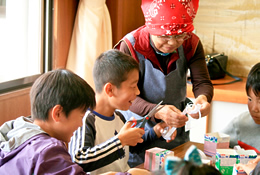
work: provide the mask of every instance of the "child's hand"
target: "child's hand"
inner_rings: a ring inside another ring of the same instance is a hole
[[[143,129],[139,128],[133,128],[130,126],[134,123],[131,121],[129,121],[123,126],[118,134],[118,137],[121,142],[121,143],[124,147],[125,145],[132,146],[136,146],[138,142],[139,143],[142,143],[143,141],[142,136],[144,135],[145,131]]]
[[[131,168],[126,172],[128,172],[132,175],[151,175],[151,171],[150,173],[149,171],[145,169],[135,168]]]
[[[153,127],[153,129],[156,134],[158,138],[162,136],[162,135],[161,132],[162,134],[161,130],[162,132],[164,128],[168,126],[165,122],[161,122],[157,124]]]
[[[240,164],[235,164],[235,165],[237,169],[238,170],[242,170],[246,172],[247,174],[251,174],[249,173],[256,167],[257,163],[248,162],[248,164],[244,164],[238,163]]]
[[[173,133],[171,137],[171,140],[166,140],[167,143],[168,141],[168,143],[172,141],[176,138],[177,134],[177,128]]]
[[[256,158],[248,162],[251,163],[258,163],[260,160],[260,156],[257,156]]]
[[[111,171],[109,172],[107,172],[99,175],[116,175],[117,172],[113,172]]]
[[[162,136],[162,134],[161,134],[166,126],[167,128],[168,126],[165,122],[161,122],[157,124],[153,127],[153,128],[158,138]],[[175,138],[177,134],[177,130],[175,130],[171,137],[171,140],[167,140],[167,142],[169,142],[175,139]]]

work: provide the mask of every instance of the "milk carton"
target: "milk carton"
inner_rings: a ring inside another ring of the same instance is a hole
[[[164,149],[156,147],[146,150],[145,157],[144,168],[150,171],[156,171],[162,169],[164,164],[164,161],[167,155],[168,157],[169,155],[174,156],[174,152],[169,150]]]
[[[247,164],[249,161],[255,159],[257,157],[257,153],[253,150],[249,150],[239,149],[240,150],[236,150],[237,154],[238,154],[238,158],[237,163]],[[247,175],[245,174],[247,173],[242,170],[237,170],[235,166],[234,166],[233,170],[233,174],[231,175]]]
[[[223,174],[221,175],[232,175],[233,169],[233,165],[239,163],[237,162],[238,158],[238,155],[236,151],[232,149],[217,149],[216,152],[216,164],[215,164],[217,169]]]
[[[229,147],[230,140],[230,136],[226,134],[216,132],[214,133],[206,133],[204,136],[204,153],[209,156],[212,156],[216,154],[216,149],[228,149]]]
[[[247,164],[248,162],[249,161],[255,159],[257,157],[257,153],[253,150],[247,150],[241,149],[236,151],[238,155],[238,163]]]
[[[247,162],[254,159],[257,157],[257,153],[253,150],[246,150],[242,149],[238,150],[230,149],[217,149],[216,152],[216,168],[224,175],[231,175],[231,174],[235,175],[240,174],[238,175],[242,175],[246,172],[239,170],[237,170],[234,165],[235,164],[241,163],[245,164],[249,163]]]

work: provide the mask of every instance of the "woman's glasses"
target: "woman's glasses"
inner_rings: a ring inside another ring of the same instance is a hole
[[[190,34],[185,32],[179,35],[165,35],[157,36],[157,38],[159,38],[165,41],[168,41],[171,40],[173,37],[176,41],[181,42],[188,39],[189,37],[190,39]]]

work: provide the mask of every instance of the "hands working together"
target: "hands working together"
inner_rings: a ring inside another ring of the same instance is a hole
[[[171,105],[165,105],[162,109],[155,114],[155,118],[163,120],[168,126],[178,128],[185,126],[185,125],[188,120],[188,118],[178,109],[175,106]],[[195,100],[194,104],[198,104],[201,106],[200,110],[201,116],[207,116],[210,110],[210,104],[207,100],[206,96],[204,95],[199,95]],[[194,113],[196,114],[189,114],[192,118],[197,119],[199,118],[199,113]]]
[[[132,127],[134,123],[134,121],[128,121],[121,129],[119,133],[118,132],[118,137],[121,142],[121,143],[124,147],[126,145],[131,146],[135,146],[139,143],[142,143],[143,141],[142,136],[143,136],[145,132],[143,128],[138,128]],[[164,128],[168,126],[165,122],[163,122],[156,124],[153,128],[153,129],[156,134],[158,138],[162,136],[162,132],[164,129]],[[167,142],[174,140],[177,134],[177,131],[176,131],[172,134],[171,139],[172,140],[167,140]]]
[[[188,117],[181,111],[174,106],[172,105],[163,105],[165,106],[161,109],[155,114],[155,118],[160,119],[164,122],[157,123],[153,128],[158,138],[162,136],[163,129],[164,130],[168,126],[170,130],[172,127],[179,128],[185,126],[186,122],[188,121]],[[134,146],[138,143],[142,143],[143,139],[141,138],[144,133],[144,130],[139,128],[132,128],[133,122],[129,121],[121,130],[119,134],[119,138],[121,141],[123,145],[127,145]],[[194,104],[196,104],[200,105],[200,110],[201,116],[205,116],[209,113],[210,109],[210,103],[208,103],[206,96],[202,95],[199,95],[195,100]],[[189,114],[191,117],[195,119],[199,119],[199,112],[195,112],[197,113],[193,113]],[[170,139],[165,141],[170,142],[175,139],[175,138],[177,134],[177,130],[175,130]],[[120,133],[125,133],[123,134]]]

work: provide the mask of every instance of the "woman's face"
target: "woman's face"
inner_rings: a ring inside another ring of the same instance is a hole
[[[184,40],[188,38],[186,33],[184,33],[180,35],[162,36],[151,35],[151,38],[153,42],[155,47],[160,51],[164,53],[171,53],[175,51],[178,47],[182,45]]]

